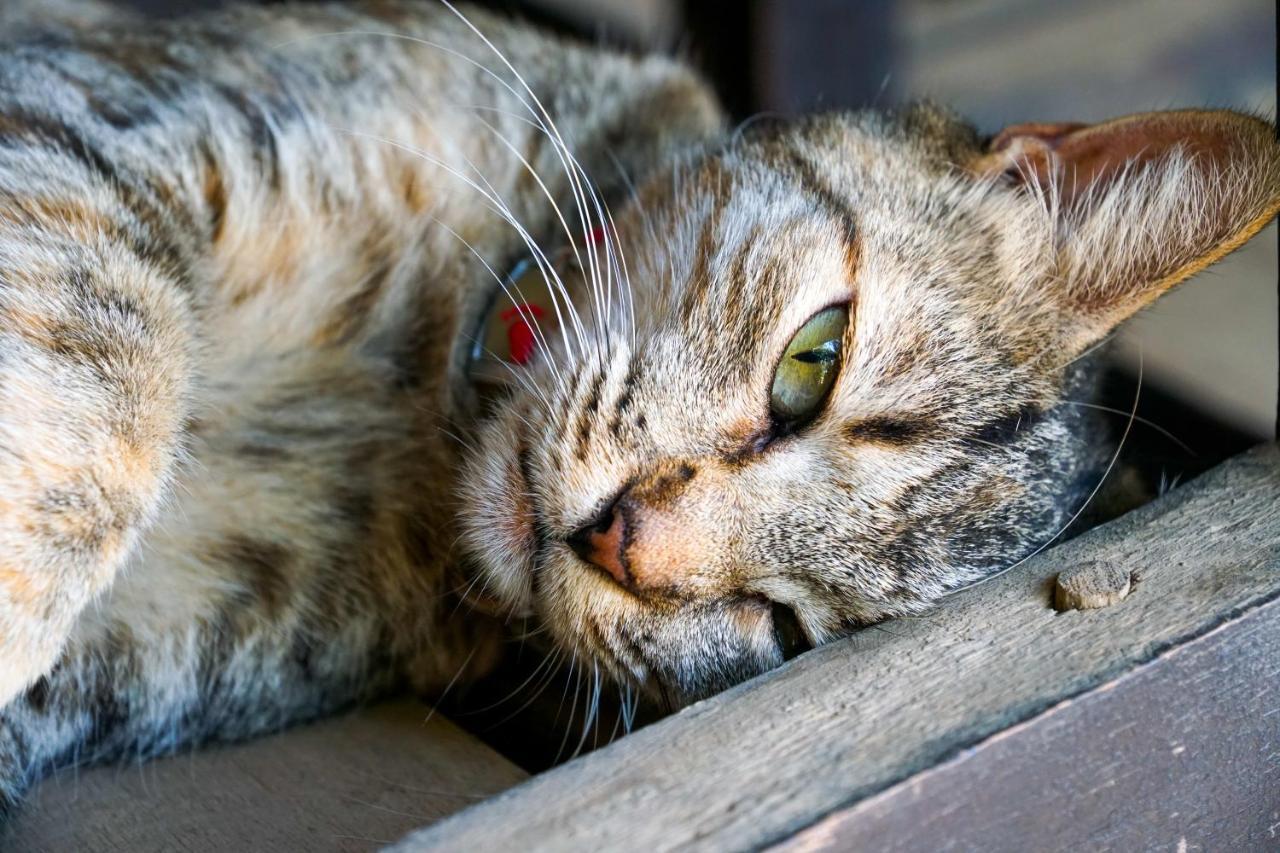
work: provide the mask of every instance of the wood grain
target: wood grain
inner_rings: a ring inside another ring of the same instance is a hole
[[[1040,716],[818,823],[777,848],[781,851],[839,850],[916,851],[1048,851],[1223,850],[1280,850],[1280,606],[1274,600],[1203,637],[1180,646],[1099,689],[1065,701]]]
[[[0,847],[17,851],[95,851],[129,853],[153,851],[360,851],[377,849],[415,827],[423,826],[523,780],[525,773],[437,714],[427,721],[429,709],[417,703],[401,702],[372,708],[249,743],[211,748],[140,765],[64,771],[37,787]]]
[[[1035,718],[1059,703],[1105,684],[1256,609],[1280,592],[1280,450],[1271,444],[1242,455],[1144,508],[1050,551],[992,582],[953,597],[927,618],[896,621],[801,656],[779,670],[705,702],[406,838],[396,850],[461,849],[747,849],[775,843],[943,761],[954,758],[1016,724]],[[1051,606],[1053,579],[1060,571],[1088,560],[1111,561],[1141,578],[1126,599],[1106,609],[1057,613]],[[1260,694],[1243,710],[1263,713],[1269,698]],[[944,813],[953,803],[943,800],[930,805]]]

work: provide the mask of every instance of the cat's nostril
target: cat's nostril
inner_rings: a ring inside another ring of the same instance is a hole
[[[594,522],[577,530],[566,538],[567,543],[581,559],[604,570],[620,584],[626,586],[630,584],[630,576],[625,551],[626,544],[627,522],[624,514],[616,504]]]

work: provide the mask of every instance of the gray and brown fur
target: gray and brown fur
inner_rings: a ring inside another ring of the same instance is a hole
[[[990,141],[944,110],[925,105],[897,112],[821,116],[740,132],[649,184],[619,223],[637,303],[635,335],[616,334],[607,352],[573,365],[577,383],[553,392],[547,407],[523,394],[483,427],[481,452],[472,457],[465,522],[491,591],[508,606],[548,624],[561,645],[678,705],[780,663],[786,651],[772,630],[776,603],[791,609],[810,641],[821,642],[856,626],[912,613],[1049,545],[1080,515],[1108,471],[1114,448],[1097,421],[1088,353],[1118,322],[1258,231],[1280,208],[1280,152],[1271,125],[1233,113],[1175,112],[1132,117],[1092,128],[1021,126]],[[843,368],[821,413],[795,434],[776,434],[768,404],[773,368],[791,336],[817,311],[842,303],[851,311]],[[622,515],[621,549],[614,561],[588,565],[564,543],[603,512]]]
[[[0,61],[0,802],[12,804],[30,781],[54,764],[156,754],[190,743],[273,730],[403,685],[431,694],[492,664],[501,627],[458,604],[466,584],[456,546],[458,469],[476,402],[461,377],[469,323],[493,285],[478,257],[501,265],[522,249],[515,232],[456,175],[481,175],[527,227],[545,233],[549,216],[509,143],[560,192],[555,149],[536,131],[511,83],[486,71],[498,61],[457,16],[436,4],[373,2],[345,7],[239,10],[153,28],[59,28],[4,46]],[[718,113],[691,75],[667,61],[616,57],[573,47],[508,23],[476,15],[548,104],[587,168],[616,175],[605,141],[629,172],[717,127]]]
[[[1077,195],[1038,178],[1034,133],[993,145],[936,107],[820,117],[725,135],[708,92],[677,64],[586,50],[468,11],[529,84],[619,217],[610,242],[625,255],[628,287],[615,286],[607,314],[585,290],[574,295],[588,346],[557,342],[487,414],[464,377],[470,337],[502,271],[528,251],[516,231],[476,189],[486,187],[539,242],[564,243],[543,188],[573,215],[562,158],[518,81],[457,15],[435,4],[371,2],[338,7],[237,10],[145,31],[64,24],[4,46],[0,62],[0,801],[11,802],[50,765],[160,753],[188,744],[265,732],[405,685],[429,694],[485,670],[497,652],[501,623],[459,602],[466,589],[493,614],[535,615],[577,660],[681,704],[779,663],[770,603],[789,606],[812,641],[926,605],[1050,542],[1092,490],[1110,455],[1085,416],[1091,380],[1079,357],[1123,318],[1260,228],[1280,204],[1280,157],[1266,124],[1226,113],[1196,117],[1221,145],[1171,149]],[[846,360],[824,412],[798,433],[771,436],[767,392],[778,351],[816,309],[850,304]],[[619,501],[631,516],[622,581],[577,558],[567,537]]]

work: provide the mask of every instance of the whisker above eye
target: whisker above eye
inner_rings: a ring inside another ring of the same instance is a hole
[[[606,246],[612,254],[612,241],[605,226],[606,217],[598,195],[582,167],[568,147],[550,115],[527,83],[502,52],[461,13],[446,0],[442,0],[443,4],[489,48],[512,74],[528,96],[528,101],[509,83],[486,66],[455,50],[431,41],[401,34],[351,31],[331,35],[366,35],[400,38],[439,50],[474,66],[495,80],[533,115],[535,125],[546,135],[563,166],[583,229],[583,238],[588,262],[584,264],[576,242],[569,231],[571,248],[580,265],[588,271],[598,325],[604,335],[608,335],[607,315],[601,315],[601,289],[598,251],[588,235],[599,228],[605,235]],[[515,227],[533,255],[541,271],[565,296],[564,303],[581,345],[585,350],[584,331],[565,289],[544,255],[490,185],[488,192],[463,174],[437,158],[396,141],[348,130],[353,135],[369,137],[413,153],[460,179],[480,193],[495,210]],[[468,160],[468,165],[488,184],[483,175]],[[565,338],[567,354],[573,357],[573,349]],[[560,308],[558,301],[555,305],[558,316]],[[561,316],[562,336],[565,325]],[[596,218],[591,217],[594,205]]]
[[[518,293],[514,297],[507,287],[505,279],[497,273],[469,242],[448,225],[433,217],[433,221],[461,242],[482,265],[496,281],[506,296],[518,305],[521,300],[517,300]],[[560,388],[564,389],[564,381],[551,356],[550,346],[534,318],[533,326],[535,334],[548,358],[548,364]],[[539,392],[540,396],[549,408],[551,403]]]
[[[550,114],[525,79],[510,61],[503,51],[499,48],[459,10],[448,0],[441,0],[442,4],[466,26],[492,53],[513,76],[534,106],[529,107],[522,97],[517,96],[546,127],[550,139],[564,167],[578,211],[584,225],[584,243],[588,242],[587,236],[592,228],[591,219],[585,202],[586,198],[578,178],[580,174],[585,177],[580,165],[573,155]]]
[[[520,162],[525,170],[531,176],[550,205],[557,219],[569,240],[571,245],[573,234],[559,206],[543,180],[534,167],[509,139],[484,119],[478,119]],[[555,283],[564,297],[568,312],[572,313],[575,318],[575,328],[581,329],[581,323],[576,317],[576,310],[573,305],[571,297],[564,285],[557,275]]]
[[[571,169],[581,176],[581,184],[585,186],[595,209],[598,224],[594,224],[589,215],[585,217],[584,228],[592,228],[583,251],[579,251],[564,215],[544,181],[525,155],[495,127],[483,119],[478,119],[520,162],[522,166],[533,178],[552,209],[567,237],[575,258],[587,276],[597,324],[597,342],[603,333],[606,349],[612,326],[612,296],[615,277],[624,293],[630,295],[630,284],[625,272],[625,261],[616,237],[617,229],[607,203],[602,200],[580,165],[570,152],[565,151]],[[583,328],[570,294],[558,275],[547,276],[548,269],[541,269],[546,279],[563,297],[566,310],[573,321],[581,347],[587,348],[583,336]],[[626,314],[634,342],[634,308],[628,299]],[[583,205],[579,203],[579,190],[574,191],[580,218],[584,216]],[[600,259],[601,246],[606,255]],[[490,186],[492,193],[497,196],[497,191]],[[601,281],[601,270],[606,277]],[[586,265],[581,262],[585,255]],[[544,264],[539,260],[540,269]]]
[[[625,297],[624,319],[634,344],[635,330],[634,300],[625,258],[617,239],[617,229],[612,214],[568,145],[551,115],[527,81],[506,56],[467,16],[447,0],[441,3],[484,45],[517,82],[515,86],[487,65],[447,45],[404,33],[369,30],[345,30],[308,35],[304,39],[365,36],[401,40],[428,47],[472,66],[493,80],[525,108],[531,119],[523,119],[536,128],[550,141],[564,171],[582,230],[581,250],[563,216],[557,211],[576,259],[587,275],[597,322],[597,339],[607,347],[611,332],[614,282]],[[514,220],[508,207],[490,194],[486,197],[502,215]],[[583,328],[566,294],[566,304],[576,331],[581,339]],[[513,221],[527,243],[531,243],[526,233]],[[592,233],[602,234],[602,240],[592,240]],[[572,357],[573,351],[566,341],[566,352]],[[302,39],[282,41],[277,47]],[[539,266],[546,272],[546,266],[539,260]],[[459,177],[467,179],[455,170],[450,170]],[[495,111],[508,113],[496,107],[489,107]],[[448,169],[440,160],[435,163]],[[426,158],[425,152],[415,152]],[[538,254],[531,244],[531,251]]]
[[[494,200],[500,207],[499,212],[517,231],[530,253],[552,297],[552,306],[555,311],[563,334],[564,323],[561,313],[561,298],[563,301],[563,310],[571,319],[580,345],[585,352],[586,343],[582,324],[573,305],[572,297],[552,262],[532,238],[528,231],[518,220],[497,189],[493,187],[481,170],[464,156],[464,161],[484,184],[487,190],[486,197]],[[502,279],[499,284],[516,305],[527,301],[520,290],[517,282],[513,282],[519,301],[512,298],[506,287],[506,280]],[[550,358],[550,352],[543,337],[543,348]],[[504,143],[511,145],[505,138],[498,134]],[[571,350],[566,339],[566,350],[571,354]]]

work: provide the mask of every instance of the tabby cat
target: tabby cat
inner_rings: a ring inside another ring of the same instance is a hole
[[[727,128],[708,89],[677,63],[577,47],[498,18],[437,4],[373,0],[348,6],[243,8],[157,26],[64,21],[11,38],[0,53],[0,799],[9,806],[50,766],[156,754],[206,740],[251,736],[399,688],[433,695],[492,666],[508,619],[532,616],[566,657],[680,706],[862,624],[913,612],[1046,546],[1081,511],[1112,459],[1083,406],[1093,383],[1085,354],[1125,318],[1255,234],[1280,208],[1280,153],[1271,124],[1232,112],[1145,113],[1094,126],[1027,123],[986,139],[947,111],[928,105]]]

